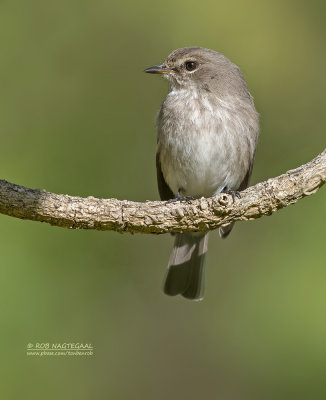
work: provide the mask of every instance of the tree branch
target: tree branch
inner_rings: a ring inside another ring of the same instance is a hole
[[[163,202],[159,201],[149,201],[144,203],[113,199],[98,199],[91,196],[86,198],[64,195],[59,195],[42,190],[26,188],[0,179],[0,213],[18,218],[49,223],[56,226],[77,229],[113,230],[118,232],[141,233],[154,233],[206,231],[215,229],[222,225],[235,221],[253,220],[272,213],[316,192],[326,181],[326,149],[312,161],[296,169],[291,170],[280,176],[260,183],[241,192],[241,199],[237,199],[233,202],[232,196],[224,193],[211,198],[204,198],[188,201]]]

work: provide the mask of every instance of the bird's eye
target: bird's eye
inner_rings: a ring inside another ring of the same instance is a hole
[[[185,63],[185,67],[187,71],[194,71],[197,67],[198,66],[196,62],[194,61],[188,61],[186,62]]]

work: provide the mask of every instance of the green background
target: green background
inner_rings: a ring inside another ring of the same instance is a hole
[[[220,241],[216,232],[211,235],[207,264],[205,300],[199,303],[163,296],[161,286],[173,240],[170,236],[122,235],[111,232],[76,231],[0,216],[1,263],[0,294],[1,335],[1,399],[196,399],[248,400],[253,399],[323,399],[326,395],[326,343],[325,188],[315,195],[269,217],[249,223],[238,223],[228,240]],[[137,200],[158,199],[155,170],[155,115],[167,91],[167,83],[162,79],[144,74],[143,70],[162,61],[175,48],[196,45],[219,50],[242,68],[261,117],[261,130],[252,183],[267,179],[307,162],[325,148],[326,96],[325,63],[326,3],[322,1],[189,1],[29,0],[8,0],[0,2],[0,156],[1,178],[24,186],[73,195]],[[93,357],[26,357],[26,345],[38,342],[91,342],[96,349]]]

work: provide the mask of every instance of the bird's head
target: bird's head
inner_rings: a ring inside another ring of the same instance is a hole
[[[208,92],[226,94],[227,91],[230,95],[236,87],[238,92],[242,88],[246,90],[246,84],[239,68],[223,55],[215,51],[209,49],[198,47],[187,47],[178,49],[172,52],[161,65],[154,66],[146,69],[145,72],[149,73],[162,75],[169,80],[173,89],[200,88]]]

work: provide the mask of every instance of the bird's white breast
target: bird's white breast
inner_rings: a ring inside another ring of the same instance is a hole
[[[165,179],[174,194],[181,190],[181,196],[207,197],[219,192],[226,187],[234,190],[238,188],[249,167],[249,158],[243,158],[241,148],[246,142],[246,130],[241,117],[234,108],[233,102],[219,101],[217,106],[216,101],[212,102],[209,93],[198,93],[194,88],[185,90],[174,90],[169,93],[162,106],[158,119],[158,149],[162,171]]]

